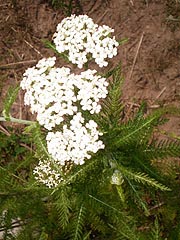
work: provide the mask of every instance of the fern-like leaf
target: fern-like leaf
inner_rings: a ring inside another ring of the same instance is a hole
[[[16,87],[11,87],[9,88],[4,101],[3,106],[3,115],[6,120],[9,121],[11,116],[10,113],[11,108],[16,99],[17,96],[19,91],[20,87],[19,85],[14,86]]]
[[[40,240],[48,240],[48,238],[49,238],[47,233],[46,233],[44,229],[43,228],[39,239]]]
[[[96,212],[90,212],[90,215],[89,213],[87,221],[91,226],[92,230],[98,231],[103,233],[104,231],[105,233],[106,225],[105,223]]]
[[[75,225],[74,232],[72,238],[74,240],[81,240],[83,235],[83,228],[85,220],[86,214],[86,210],[84,206],[83,207],[83,203],[80,207],[79,211],[78,211],[76,220],[75,221]]]
[[[133,192],[133,196],[136,200],[136,201],[143,210],[146,216],[150,215],[149,214],[149,211],[147,207],[147,204],[142,200],[140,195],[138,191],[136,189],[134,185],[130,180],[131,179],[126,178],[128,179],[126,179],[130,187]]]
[[[88,233],[83,236],[83,240],[90,240],[90,236],[91,232],[90,230]]]
[[[111,74],[113,79],[109,81],[108,91],[108,95],[106,99],[102,101],[102,110],[100,114],[100,115],[105,122],[106,120],[106,124],[108,124],[111,129],[113,127],[111,126],[116,126],[119,122],[122,110],[123,110],[123,106],[120,99],[121,99],[122,90],[121,92],[122,87],[123,79],[121,75],[121,67],[120,65],[116,67],[116,68],[109,72],[109,75],[107,76],[108,78]]]
[[[144,153],[146,156],[146,158],[148,158],[152,160],[155,159],[163,159],[169,157],[179,157],[180,155],[180,141],[178,140],[172,141],[174,140],[169,140],[165,139],[157,142],[154,141],[150,144],[148,146],[144,151]]]
[[[76,171],[69,176],[67,178],[63,183],[63,185],[67,185],[68,184],[73,183],[79,180],[80,181],[84,181],[85,178],[86,180],[86,176],[90,174],[92,170],[93,170],[98,167],[99,163],[100,160],[98,159],[93,159],[92,157],[91,161],[83,165]]]
[[[69,199],[68,197],[67,188],[63,187],[62,187],[57,191],[55,193],[55,204],[58,214],[60,226],[63,228],[61,229],[65,229],[65,228],[68,224],[69,223],[70,211],[71,208]]]
[[[46,143],[45,139],[42,133],[42,131],[39,124],[38,123],[34,123],[34,124],[29,125],[31,126],[26,127],[24,132],[25,134],[29,134],[30,132],[32,140],[36,146],[36,153],[37,157],[42,158],[43,156],[47,158],[50,158],[50,156],[47,150]]]
[[[123,205],[125,202],[125,195],[123,189],[124,188],[120,185],[119,185],[117,186],[116,187],[117,191],[121,201],[122,201]]]
[[[151,236],[151,240],[161,240],[162,239],[160,235],[161,233],[160,232],[160,228],[159,223],[157,218],[156,217],[154,224],[154,228],[152,229]]]
[[[106,224],[108,227],[108,233],[111,227],[114,233],[115,231],[115,235],[119,230],[119,236],[124,236],[128,237],[125,239],[130,239],[137,240],[137,238],[135,238],[135,234],[134,230],[130,225],[132,225],[132,221],[131,223],[129,222],[133,219],[131,217],[127,215],[127,213],[120,211],[119,207],[117,208],[112,205],[111,205],[103,200],[91,195],[88,196],[98,203],[103,207],[103,212],[106,212],[107,217],[109,214],[110,218],[107,220],[110,222],[106,222]],[[121,228],[117,229],[116,225],[120,225],[120,227]],[[103,219],[101,220],[97,218],[100,222],[100,225]],[[97,227],[98,230],[101,230],[100,226],[100,227]],[[102,229],[102,230],[106,231],[107,231],[107,227],[106,229]],[[111,219],[112,215],[114,217]],[[110,238],[113,239],[115,238]],[[111,221],[112,219],[112,223]],[[121,239],[120,237],[119,239]],[[112,214],[113,213],[115,214]],[[94,220],[93,221],[94,223]]]
[[[154,187],[161,190],[162,191],[171,191],[171,189],[166,186],[165,186],[154,179],[148,176],[147,174],[139,172],[137,173],[130,171],[126,169],[123,169],[123,173],[122,174],[126,175],[126,177],[135,181],[139,183],[145,184],[149,186]]]
[[[114,140],[113,142],[116,146],[120,147],[124,145],[125,144],[130,144],[134,142],[139,143],[145,142],[150,139],[150,137],[155,127],[159,125],[162,122],[161,117],[165,114],[167,110],[165,109],[161,109],[151,114],[144,118],[136,118],[132,120],[131,120],[127,123],[123,124],[116,129],[114,130],[117,131],[117,135],[115,139],[113,135]]]

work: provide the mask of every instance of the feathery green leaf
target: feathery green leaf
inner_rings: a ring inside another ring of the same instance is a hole
[[[80,240],[82,239],[83,231],[83,227],[85,223],[86,210],[84,206],[83,207],[83,203],[80,207],[80,209],[79,209],[75,223],[75,227],[74,232],[72,238],[74,240]]]
[[[3,114],[4,118],[8,121],[10,120],[10,111],[12,106],[15,101],[19,91],[20,87],[21,86],[17,85],[13,87],[11,87],[9,88],[4,101],[3,108]]]
[[[135,181],[139,183],[146,184],[152,187],[154,187],[161,190],[162,191],[171,191],[171,189],[166,186],[165,186],[154,179],[149,177],[147,174],[139,172],[140,173],[137,173],[130,171],[126,169],[123,169],[123,170],[122,174],[127,176],[126,177]]]
[[[67,187],[62,187],[57,191],[55,193],[55,204],[58,214],[60,226],[63,228],[61,229],[65,229],[69,222],[70,212],[71,207],[69,198],[68,197]]]

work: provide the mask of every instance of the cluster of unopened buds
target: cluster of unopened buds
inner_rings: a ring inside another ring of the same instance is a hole
[[[51,188],[57,186],[62,181],[62,177],[57,167],[60,169],[68,162],[78,165],[84,164],[86,159],[90,159],[97,151],[105,147],[99,137],[103,135],[98,129],[97,123],[93,120],[86,121],[82,112],[87,111],[91,114],[98,114],[101,109],[100,100],[107,97],[108,92],[107,88],[108,84],[107,79],[97,74],[96,70],[89,70],[83,71],[79,74],[72,73],[70,68],[64,67],[59,68],[55,67],[56,57],[42,58],[34,67],[28,68],[24,74],[21,83],[21,87],[25,92],[24,100],[25,104],[30,106],[31,112],[37,114],[37,121],[48,130],[46,138],[47,144],[47,149],[50,156],[50,160],[39,161],[38,165],[34,170],[35,178],[40,182]],[[115,38],[111,38],[112,29],[107,26],[99,26],[94,23],[92,19],[85,15],[73,16],[66,18],[57,26],[57,30],[53,38],[56,49],[59,53],[65,53],[68,57],[69,61],[81,68],[87,62],[93,58],[100,67],[107,66],[106,58],[111,58],[117,54],[117,49],[118,43]],[[61,130],[55,128],[61,125]],[[55,163],[56,168],[52,169]],[[67,118],[69,122],[66,124]]]

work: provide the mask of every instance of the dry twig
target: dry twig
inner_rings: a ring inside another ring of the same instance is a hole
[[[156,97],[154,101],[155,101],[159,98],[160,98],[161,95],[165,92],[166,88],[165,86]]]
[[[38,61],[36,60],[29,60],[25,61],[21,61],[12,63],[5,64],[0,66],[0,69],[12,68],[18,65],[30,64],[35,63]]]
[[[133,63],[128,79],[130,80],[132,76],[133,71],[136,63],[137,57],[139,53],[140,48],[143,40],[144,34],[144,32],[143,32],[140,39],[136,52],[133,62]]]
[[[24,42],[38,54],[42,57],[44,56],[39,52],[41,51],[38,50],[32,45],[27,41],[24,39]]]

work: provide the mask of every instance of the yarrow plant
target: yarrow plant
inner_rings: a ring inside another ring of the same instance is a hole
[[[9,238],[12,219],[20,220],[21,231],[16,239],[70,239],[74,240],[85,239],[106,239],[111,240],[120,239],[159,239],[156,230],[154,238],[147,231],[142,235],[141,224],[145,222],[151,227],[153,223],[146,217],[151,215],[155,220],[159,212],[161,217],[165,214],[165,222],[172,222],[172,216],[178,216],[180,212],[170,213],[170,221],[167,221],[167,212],[163,212],[161,195],[160,190],[169,192],[170,188],[159,182],[171,182],[167,176],[162,174],[156,167],[156,159],[160,165],[160,160],[171,157],[180,157],[180,147],[179,140],[169,140],[157,141],[154,137],[154,128],[158,133],[158,126],[165,122],[164,116],[173,109],[165,108],[156,110],[151,113],[145,112],[146,107],[144,103],[130,119],[126,119],[124,105],[121,101],[122,80],[120,64],[106,73],[101,73],[94,69],[88,69],[88,63],[94,60],[98,67],[107,67],[107,59],[117,55],[118,42],[111,35],[114,30],[107,26],[98,26],[87,15],[73,16],[66,18],[58,25],[57,30],[53,37],[57,56],[68,58],[71,63],[78,66],[70,68],[66,66],[58,67],[56,57],[43,58],[34,66],[27,69],[19,86],[9,91],[4,106],[3,117],[0,117],[0,121],[10,121],[27,125],[24,129],[22,136],[15,137],[2,127],[8,138],[1,137],[0,151],[5,158],[0,167],[0,186],[1,190],[0,207],[0,220],[3,212],[7,212],[1,228],[7,233],[4,239],[15,239],[15,235]],[[24,90],[24,104],[30,107],[31,113],[35,114],[36,120],[30,121],[11,117],[10,110],[12,105],[16,98],[20,87]],[[173,239],[179,238],[179,223],[176,218],[178,233]],[[170,208],[174,207],[174,195],[172,202],[170,198]],[[9,145],[11,151],[3,152]],[[151,209],[157,209],[157,213],[153,214]],[[12,163],[7,156],[13,157]],[[179,191],[179,182],[175,191]],[[171,187],[175,189],[174,181]],[[18,149],[16,143],[20,143]],[[168,200],[165,196],[164,201]]]

